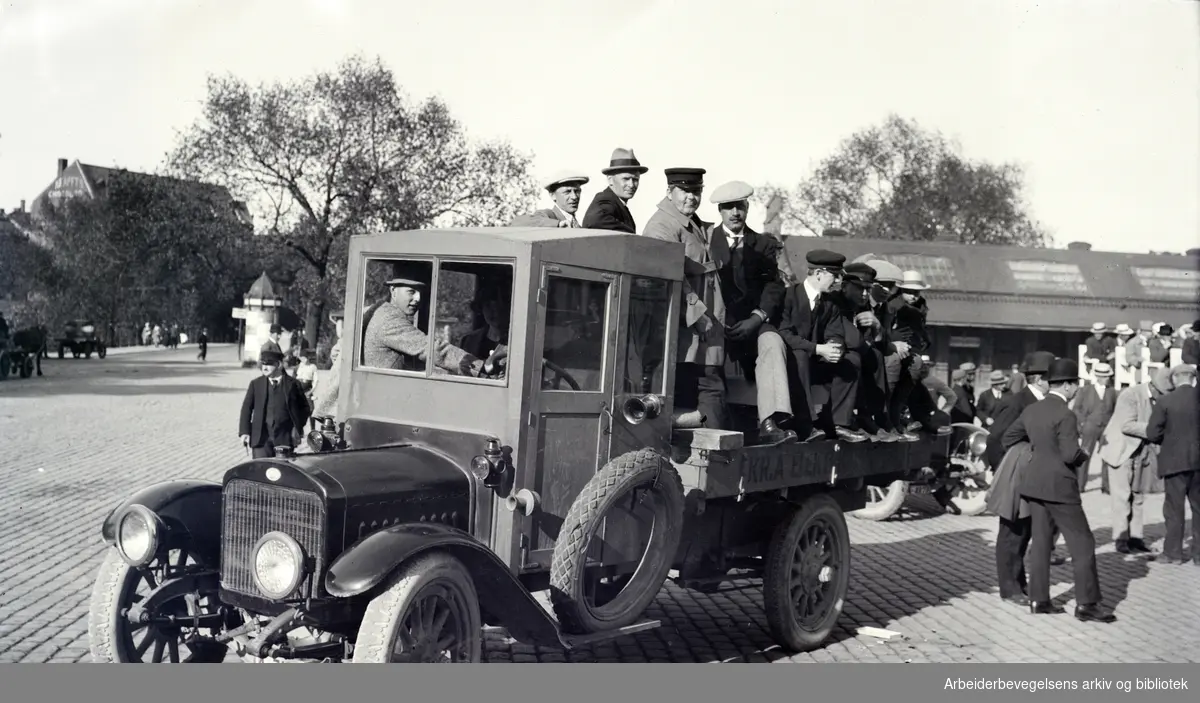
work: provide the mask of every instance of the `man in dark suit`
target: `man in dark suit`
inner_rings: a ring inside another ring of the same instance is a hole
[[[1076,602],[1075,617],[1081,621],[1112,622],[1116,617],[1101,608],[1101,594],[1095,558],[1095,540],[1082,505],[1077,476],[1078,467],[1089,458],[1081,448],[1077,418],[1068,406],[1079,388],[1078,363],[1070,359],[1056,359],[1050,366],[1046,379],[1050,389],[1045,398],[1026,408],[1018,419],[1005,431],[1004,441],[1009,446],[1024,439],[1030,442],[1032,456],[1019,481],[1019,493],[1029,504],[1032,533],[1032,560],[1029,575],[1030,610],[1035,614],[1050,614],[1064,612],[1050,599],[1050,566],[1056,532],[1061,530],[1073,560]]]
[[[725,353],[740,365],[747,379],[755,382],[760,338],[759,331],[765,322],[781,310],[784,291],[777,262],[783,248],[781,242],[772,236],[758,233],[749,228],[745,222],[754,189],[748,184],[738,180],[717,186],[709,200],[717,206],[722,222],[714,227],[723,231],[730,250],[729,265],[720,268],[717,272],[725,308]],[[777,424],[791,417],[785,365],[767,365],[765,377],[758,383],[759,443],[772,444],[796,441],[796,432],[780,428]]]
[[[1188,338],[1184,340],[1181,349],[1181,361],[1185,364],[1190,364],[1194,366],[1200,365],[1200,320],[1196,320],[1193,325],[1189,334]]]
[[[1092,365],[1093,382],[1081,388],[1076,396],[1073,409],[1078,419],[1081,438],[1081,448],[1090,455],[1095,456],[1098,443],[1115,410],[1118,392],[1110,386],[1114,372],[1111,365],[1106,362],[1097,362]],[[1084,465],[1081,469],[1079,477],[1080,492],[1085,492],[1091,463],[1099,464],[1101,472],[1107,473],[1102,462],[1094,461]],[[1108,493],[1106,481],[1104,493]]]
[[[1185,514],[1185,503],[1190,503],[1192,518],[1192,562],[1200,567],[1200,464],[1200,388],[1197,384],[1197,371],[1193,365],[1181,364],[1171,368],[1170,375],[1175,389],[1155,402],[1146,430],[1147,442],[1162,445],[1157,459],[1158,475],[1165,480],[1165,492],[1163,509],[1166,532],[1162,553],[1157,560],[1162,563],[1182,563]]]
[[[994,422],[994,415],[1000,401],[1011,394],[1006,387],[1009,381],[1001,369],[996,369],[991,372],[989,379],[990,388],[981,393],[976,402],[976,414],[985,429],[990,429]]]
[[[272,324],[269,329],[268,339],[263,345],[260,350],[260,357],[263,352],[279,352],[282,356],[282,351],[280,341],[283,331],[281,325],[277,324]]]
[[[954,371],[952,375],[952,381],[956,398],[954,405],[950,409],[949,413],[952,422],[973,424],[976,417],[975,397],[972,374],[961,368]]]
[[[260,365],[262,374],[250,383],[242,405],[239,423],[239,434],[243,445],[251,449],[253,458],[273,457],[277,455],[276,448],[294,449],[296,442],[296,434],[303,431],[306,426],[310,411],[309,404],[299,384],[283,370],[283,354],[269,350],[260,352]]]
[[[1043,378],[1055,357],[1051,352],[1037,351],[1026,356],[1022,366],[1022,373],[1026,382],[1023,388],[1000,402],[993,414],[994,422],[990,428],[986,454],[990,466],[994,470],[998,467],[1006,448],[1002,442],[1003,434],[1016,420],[1026,407],[1042,399],[1048,390],[1048,386]]]
[[[817,370],[818,365],[834,366],[841,362],[844,352],[837,340],[844,339],[838,310],[827,294],[842,277],[843,255],[825,250],[812,250],[806,255],[807,275],[803,280],[786,288],[782,310],[760,329],[760,335],[777,334],[791,354],[787,357],[789,385],[794,408],[804,408],[808,411],[794,420],[805,423],[798,435],[808,441],[829,437],[855,442],[867,440],[866,435],[852,428],[854,398],[843,383],[837,387],[838,397],[831,397],[831,387],[820,382],[832,375],[826,370]],[[820,429],[813,421],[813,410],[818,406],[825,408]]]
[[[640,164],[632,149],[617,148],[613,151],[610,161],[610,166],[600,171],[607,177],[608,187],[597,193],[585,213],[582,223],[584,228],[618,231],[632,234],[636,233],[635,222],[627,204],[634,196],[638,189],[641,175],[647,172],[648,168]]]

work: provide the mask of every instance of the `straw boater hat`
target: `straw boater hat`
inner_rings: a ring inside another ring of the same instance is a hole
[[[1095,322],[1091,327],[1091,331],[1094,333],[1102,333],[1107,331],[1107,326],[1102,322]]]
[[[989,381],[991,385],[1000,385],[1006,383],[1008,379],[1002,370],[996,369],[991,372],[989,376]]]
[[[605,175],[612,175],[618,173],[631,173],[642,174],[646,173],[649,169],[641,164],[636,157],[632,149],[620,148],[616,148],[612,153],[609,167],[601,170],[601,173]]]
[[[923,291],[930,288],[926,283],[923,276],[920,272],[913,270],[907,270],[903,272],[901,281],[896,286],[903,290]]]
[[[1101,362],[1095,364],[1092,369],[1092,375],[1099,377],[1109,377],[1113,375],[1113,368],[1107,363]]]
[[[1131,336],[1135,334],[1135,332],[1127,323],[1121,323],[1115,328],[1115,332],[1119,335],[1124,336]]]

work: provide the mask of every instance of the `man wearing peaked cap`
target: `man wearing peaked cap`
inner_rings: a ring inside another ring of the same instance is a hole
[[[760,332],[761,336],[778,337],[778,341],[760,342],[759,369],[766,363],[788,364],[789,396],[794,415],[790,419],[798,430],[798,435],[806,441],[831,438],[858,443],[867,439],[866,434],[854,428],[855,387],[839,368],[844,356],[843,344],[847,335],[842,326],[842,313],[830,293],[843,276],[844,255],[826,250],[812,250],[806,255],[807,271],[805,279],[786,287],[782,309]],[[785,349],[790,353],[781,361]]]
[[[1054,359],[1044,377],[1049,389],[1044,399],[1026,408],[1004,435],[1004,443],[1010,446],[1025,440],[1031,447],[1031,457],[1019,476],[1019,492],[1029,505],[1032,532],[1030,569],[1028,587],[1031,612],[1035,614],[1061,613],[1062,609],[1052,603],[1050,595],[1050,569],[1056,535],[1061,531],[1071,555],[1075,578],[1076,618],[1083,621],[1108,623],[1116,619],[1103,609],[1095,555],[1095,540],[1082,505],[1077,476],[1078,469],[1089,458],[1080,446],[1077,419],[1068,406],[1079,388],[1079,365],[1072,359]]]
[[[705,418],[705,427],[712,429],[729,429],[729,420],[726,406],[725,349],[726,299],[720,282],[721,270],[730,264],[729,246],[722,230],[702,221],[696,213],[703,190],[704,169],[692,168],[666,168],[667,193],[646,225],[644,236],[684,244],[683,312],[680,322],[675,391],[676,403],[679,408],[696,408]]]
[[[596,194],[584,215],[583,224],[584,228],[617,231],[632,234],[636,233],[636,225],[627,203],[635,196],[640,184],[640,177],[649,170],[639,162],[632,149],[618,148],[613,151],[609,166],[601,171],[606,177],[608,186]]]
[[[422,261],[398,261],[393,264],[392,275],[385,281],[390,291],[389,299],[375,308],[366,322],[363,343],[363,366],[385,369],[423,372],[427,369],[428,335],[418,326],[420,305],[431,278],[432,264]],[[479,376],[485,363],[439,336],[434,343],[434,365],[443,372],[453,375]]]
[[[554,200],[554,205],[550,208],[538,210],[533,213],[516,217],[509,226],[557,227],[576,228],[581,226],[576,217],[580,202],[582,185],[589,182],[590,178],[573,171],[563,171],[550,178],[544,185]]]
[[[729,265],[718,270],[718,278],[726,309],[725,321],[726,352],[739,363],[746,378],[756,384],[759,426],[758,444],[773,444],[797,440],[795,432],[779,428],[778,423],[791,415],[786,366],[782,362],[782,342],[777,335],[759,335],[764,323],[781,310],[784,287],[777,262],[783,253],[782,243],[771,235],[757,233],[745,224],[754,190],[748,183],[733,181],[715,188],[709,200],[717,206],[722,222],[714,226],[708,237],[711,247],[725,240],[730,250]],[[764,345],[769,348],[773,343],[779,346],[762,356]]]

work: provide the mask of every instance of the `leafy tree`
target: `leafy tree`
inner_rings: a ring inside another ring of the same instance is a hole
[[[444,103],[433,97],[414,105],[401,94],[391,71],[380,62],[351,57],[331,72],[320,72],[300,80],[252,86],[234,76],[210,77],[202,116],[183,133],[168,163],[176,173],[224,184],[249,202],[267,234],[281,237],[300,262],[293,284],[305,301],[306,335],[314,347],[326,304],[341,308],[345,287],[345,268],[349,237],[357,233],[421,228],[436,225],[500,225],[534,203],[538,192],[528,172],[529,158],[501,141],[472,143]]]
[[[837,228],[857,237],[910,240],[950,240],[962,243],[1050,246],[1051,237],[1029,214],[1023,199],[1023,172],[1018,165],[971,161],[962,155],[960,146],[935,131],[924,130],[914,121],[891,115],[883,124],[854,133],[791,192],[772,185],[759,189],[758,196],[764,203],[782,195],[786,202],[781,214],[785,228],[801,228],[817,234],[827,228]]]

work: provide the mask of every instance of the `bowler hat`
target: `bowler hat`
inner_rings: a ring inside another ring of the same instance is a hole
[[[269,334],[282,334],[282,329],[281,325],[277,324],[272,324],[269,329]]]
[[[664,169],[668,186],[684,188],[702,188],[704,185],[703,176],[706,172],[704,168],[681,167]]]
[[[388,287],[398,286],[417,287],[424,287],[428,285],[429,274],[431,266],[427,263],[421,262],[408,262],[400,261],[393,263],[392,276],[385,282]]]
[[[261,364],[279,365],[283,360],[283,353],[273,350],[261,350],[259,356],[260,365]]]
[[[1049,372],[1052,364],[1056,357],[1052,353],[1045,351],[1035,351],[1026,356],[1022,371],[1027,374],[1041,375]]]
[[[989,376],[989,381],[991,385],[998,385],[1007,382],[1007,378],[1003,371],[996,369],[991,372]]]
[[[618,173],[631,173],[642,174],[646,173],[649,169],[641,164],[636,157],[633,150],[619,147],[612,152],[609,167],[601,170],[601,174],[610,175]]]
[[[1170,324],[1164,323],[1158,328],[1157,334],[1163,336],[1171,336],[1174,332],[1174,328]]]
[[[1079,372],[1078,363],[1072,359],[1066,358],[1057,358],[1050,364],[1047,376],[1047,382],[1052,384],[1063,382],[1077,382],[1079,379]]]

